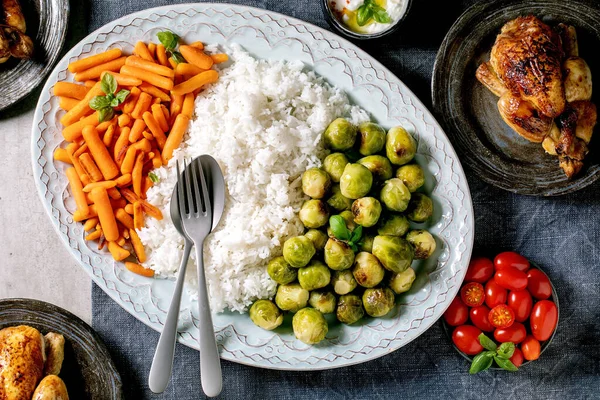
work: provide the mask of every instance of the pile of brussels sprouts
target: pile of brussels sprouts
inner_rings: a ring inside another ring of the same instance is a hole
[[[387,132],[376,123],[366,122],[356,127],[343,118],[338,118],[330,124],[324,134],[325,145],[333,152],[324,159],[322,168],[310,168],[302,176],[302,191],[311,198],[304,203],[299,213],[299,218],[307,229],[304,235],[290,238],[283,244],[283,255],[270,260],[268,264],[268,275],[279,284],[274,301],[263,299],[256,301],[249,310],[250,317],[257,326],[269,330],[276,329],[283,321],[283,312],[293,312],[292,326],[296,338],[307,344],[315,344],[324,339],[329,329],[324,314],[334,313],[339,321],[346,324],[356,323],[366,314],[373,317],[380,317],[389,313],[395,305],[395,295],[408,291],[415,279],[415,273],[411,266],[413,259],[426,259],[435,251],[436,243],[432,235],[424,229],[411,230],[410,221],[421,223],[427,221],[433,213],[433,202],[426,194],[415,192],[424,185],[424,173],[419,165],[412,163],[417,145],[413,137],[402,127],[394,127]]]

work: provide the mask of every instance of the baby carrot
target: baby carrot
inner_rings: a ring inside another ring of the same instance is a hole
[[[89,89],[84,86],[73,83],[67,82],[57,82],[53,88],[53,92],[55,96],[60,96],[82,100],[86,95]]]
[[[155,272],[151,269],[143,267],[143,266],[136,263],[130,262],[125,262],[125,265],[128,270],[138,275],[140,275],[146,277],[153,277]]]
[[[147,126],[156,140],[159,148],[162,149],[164,146],[167,139],[164,133],[161,129],[158,123],[150,112],[146,111],[143,115],[143,118]],[[135,178],[134,181],[135,183]]]
[[[97,206],[94,204],[92,204],[87,207],[89,207],[89,211],[87,214],[83,214],[80,210],[76,210],[73,214],[73,220],[76,222],[80,222],[88,219],[89,218],[93,218],[98,216],[97,211]]]
[[[161,108],[163,113],[163,117],[167,123],[167,130],[169,129],[168,122],[170,118],[170,116],[169,109],[163,104],[161,104]]]
[[[113,153],[115,162],[119,165],[121,164],[126,153],[129,142],[129,138],[130,130],[127,126],[121,130],[120,135],[115,144]]]
[[[134,222],[132,217],[128,214],[126,212],[123,208],[119,208],[115,210],[115,215],[116,219],[129,229],[134,229]]]
[[[87,80],[84,82],[84,86],[86,86],[88,88],[92,88],[97,82],[97,80]]]
[[[85,126],[91,126],[95,127],[99,124],[98,113],[94,111],[94,113],[64,128],[62,133],[65,140],[69,142],[72,142],[80,138],[83,130]]]
[[[202,69],[207,70],[211,68],[213,64],[212,58],[203,52],[203,51],[191,46],[183,45],[178,48],[180,52],[187,62],[193,64]]]
[[[123,188],[121,191],[122,195],[131,203],[139,202],[144,211],[149,215],[158,220],[162,220],[163,218],[162,212],[157,208],[146,201],[142,199],[129,189]]]
[[[109,241],[116,241],[119,236],[119,230],[109,198],[106,188],[98,187],[92,190],[91,195],[95,205],[96,205],[99,221],[102,227],[105,238]]]
[[[179,114],[176,118],[174,124],[162,150],[162,161],[165,166],[171,158],[174,150],[180,145],[188,125],[189,118],[183,114]]]
[[[96,129],[101,133],[106,132],[112,125],[114,130],[114,117],[113,119],[106,121],[103,122],[97,125]]]
[[[96,240],[100,238],[102,235],[102,230],[100,229],[98,229],[93,232],[85,236],[85,240],[88,241]]]
[[[140,79],[130,76],[122,74],[115,72],[110,72],[110,73],[115,79],[119,86],[139,86],[142,82]],[[102,72],[101,77],[102,79],[107,72]]]
[[[108,190],[108,189],[116,187],[116,182],[113,180],[109,181],[103,181],[93,182],[86,185],[83,189],[84,192],[90,192],[94,189],[100,187],[104,188]]]
[[[110,147],[112,143],[114,136],[115,131],[115,127],[114,125],[110,125],[108,129],[106,131],[103,137],[103,143],[104,143],[106,147]],[[100,130],[97,131],[101,132]]]
[[[110,155],[108,150],[100,138],[95,127],[88,125],[83,130],[83,136],[89,148],[93,158],[103,175],[105,180],[110,180],[119,174],[119,170]]]
[[[158,44],[156,50],[156,57],[159,63],[164,66],[169,67],[168,59],[165,48],[162,44]]]
[[[66,111],[69,111],[76,106],[79,102],[77,99],[68,97],[60,97],[59,102],[59,107]]]
[[[120,168],[122,174],[129,174],[132,172],[136,158],[136,149],[134,146],[130,146],[127,150],[124,158]]]
[[[132,87],[132,88],[129,95],[123,104],[123,112],[129,114],[131,114],[138,100],[141,90],[137,87]]]
[[[204,49],[204,45],[201,41],[198,41],[191,43],[189,46],[193,47],[199,50],[203,50]]]
[[[119,191],[114,187],[110,187],[112,188],[107,188],[107,192],[109,196],[112,200],[118,200],[122,198],[122,197]]]
[[[193,93],[187,93],[184,97],[183,107],[182,105],[181,113],[189,118],[191,118],[193,114],[194,106],[194,101],[195,97]]]
[[[197,75],[183,82],[172,88],[172,94],[186,94],[192,92],[197,89],[201,88],[203,85],[215,82],[218,78],[218,73],[214,70],[208,70]]]
[[[96,79],[100,78],[101,74],[107,71],[118,72],[121,67],[125,65],[126,56],[124,56],[113,60],[96,66],[75,74],[75,80],[80,82],[92,79]],[[126,75],[131,75],[130,73]]]
[[[174,77],[174,71],[169,67],[157,64],[154,62],[148,61],[136,56],[129,56],[126,61],[126,65],[136,67],[155,74],[167,77],[173,79]]]
[[[152,55],[148,49],[145,43],[141,41],[138,41],[135,46],[133,52],[133,53],[146,60],[150,61],[154,61]]]
[[[129,230],[130,239],[139,262],[143,263],[147,259],[144,247],[137,233],[133,228],[132,226]],[[125,213],[130,219],[131,217]]]
[[[174,113],[174,106],[178,105],[179,107],[179,113],[181,109],[182,104],[183,106],[184,95],[180,95],[171,93],[171,95],[170,114],[173,115]]]
[[[226,62],[229,59],[227,54],[222,53],[220,54],[214,54],[210,55],[210,56],[215,64]]]
[[[61,148],[57,148],[54,152],[54,156],[53,156],[55,160],[63,162],[70,164],[72,164],[72,162],[66,150],[66,149]]]
[[[82,183],[76,171],[72,166],[66,170],[66,174],[69,181],[70,187],[78,209],[82,214],[89,214],[89,209],[85,195],[83,191]]]
[[[143,113],[147,111],[151,105],[152,100],[152,96],[145,92],[141,92],[139,96],[138,100],[133,111],[131,114],[132,118],[138,119],[142,118]]]
[[[123,208],[126,206],[127,202],[123,197],[116,199],[110,199],[111,206],[113,209]],[[107,193],[109,193],[109,198],[110,196],[109,190],[117,190],[115,188],[107,190]]]
[[[205,71],[205,69],[202,69],[193,64],[185,63],[179,63],[176,68],[175,72],[181,75],[196,75],[200,73]]]
[[[152,114],[154,118],[163,132],[167,132],[169,130],[169,126],[166,118],[162,108],[160,104],[155,104],[151,106],[151,108]]]
[[[130,256],[130,253],[126,250],[121,247],[116,241],[118,240],[118,236],[114,241],[108,241],[108,239],[106,239],[108,242],[108,249],[111,254],[116,261],[121,261],[125,259]]]
[[[82,166],[87,173],[90,177],[92,181],[97,182],[102,180],[103,176],[101,172],[92,158],[89,153],[84,153],[79,156],[79,160]]]
[[[148,83],[144,82],[139,86],[140,90],[147,93],[152,96],[166,102],[170,101],[170,96],[162,90]]]
[[[137,201],[133,203],[133,207],[134,223],[135,229],[142,229],[144,225],[144,218],[141,203]]]
[[[84,224],[84,231],[88,232],[89,231],[95,227],[96,227],[99,221],[97,217],[95,217],[87,220]]]
[[[138,150],[140,150],[146,153],[150,151],[151,149],[151,144],[149,140],[144,138],[131,145],[131,147],[135,147]]]
[[[126,173],[115,179],[116,184],[117,182],[117,187],[122,187],[126,186],[130,184],[132,179],[131,180],[131,175],[130,173]]]
[[[142,176],[144,160],[145,153],[141,153],[136,156],[135,162],[131,172],[132,178],[133,190],[136,195],[139,196],[141,195],[142,187]]]
[[[152,42],[148,43],[147,47],[153,59],[157,58],[156,57],[156,44]]]
[[[129,141],[132,143],[136,142],[142,137],[142,133],[146,127],[146,125],[143,119],[136,119],[130,131],[129,137]]]
[[[116,48],[107,51],[72,62],[68,66],[69,72],[74,73],[81,72],[85,70],[105,63],[120,57],[122,53],[121,49]]]
[[[70,110],[62,117],[60,121],[64,126],[68,126],[78,121],[89,112],[90,108],[89,106],[89,102],[94,96],[104,95],[104,92],[102,91],[100,83],[96,83],[87,93],[85,97],[74,107]]]
[[[74,153],[79,149],[79,145],[75,143],[72,143],[67,146],[66,150],[71,160],[72,164],[79,176],[83,185],[90,183],[90,178],[80,163],[79,158],[75,157]]]
[[[128,126],[132,123],[132,120],[130,116],[126,114],[122,114],[117,118],[119,127],[123,127]]]
[[[133,204],[129,203],[124,207],[124,209],[129,215],[133,215],[134,211],[133,206]]]
[[[123,65],[120,70],[121,73],[124,74],[138,77],[141,80],[157,87],[166,90],[170,90],[174,87],[172,79],[149,71],[135,66]]]

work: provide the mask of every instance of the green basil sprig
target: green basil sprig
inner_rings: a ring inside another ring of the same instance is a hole
[[[354,252],[358,251],[358,245],[360,245],[360,240],[362,237],[363,226],[359,225],[352,231],[347,228],[346,223],[343,217],[339,215],[335,215],[330,217],[330,226],[334,236],[339,240],[346,242],[350,246]]]
[[[94,96],[89,102],[90,109],[91,108],[98,111],[99,118],[99,122],[103,122],[112,119],[114,115],[114,107],[116,107],[123,103],[131,91],[123,89],[115,94],[118,86],[116,80],[113,75],[109,73],[105,73],[101,81],[101,90],[107,95],[103,96]]]
[[[357,9],[357,22],[359,26],[364,26],[372,19],[379,23],[385,24],[391,22],[391,18],[385,9],[377,4],[376,4],[374,0],[365,0],[363,4]]]
[[[515,350],[515,344],[511,342],[507,342],[503,343],[498,346],[488,337],[485,334],[481,333],[478,337],[480,343],[485,350],[475,356],[470,367],[469,372],[471,374],[475,374],[489,369],[494,361],[499,367],[512,372],[519,370],[510,360]]]
[[[158,183],[160,179],[159,178],[154,172],[149,172],[148,176],[153,183]]]
[[[177,64],[186,62],[183,56],[177,51],[177,47],[179,43],[180,37],[174,33],[169,31],[162,31],[157,34],[157,36],[162,45],[164,46],[168,56],[172,58]]]

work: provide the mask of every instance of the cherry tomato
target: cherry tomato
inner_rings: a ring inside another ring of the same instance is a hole
[[[496,306],[491,309],[488,315],[488,320],[494,327],[499,328],[507,328],[514,324],[515,318],[515,313],[511,308],[504,304],[501,304]]]
[[[470,307],[475,307],[479,306],[484,303],[485,296],[484,289],[481,283],[473,282],[468,282],[461,290],[461,298],[464,304]]]
[[[503,269],[496,271],[494,276],[494,280],[497,284],[506,289],[513,290],[523,290],[527,288],[528,281],[526,273],[512,267],[507,267]]]
[[[556,327],[558,320],[558,311],[556,306],[552,301],[546,300],[541,300],[534,305],[531,313],[530,320],[531,331],[534,338],[540,341],[544,341],[550,338]]]
[[[478,337],[482,332],[474,326],[470,325],[461,325],[455,329],[452,335],[452,339],[457,348],[464,353],[468,355],[475,355],[483,351],[483,347],[480,343]]]
[[[529,318],[533,305],[533,300],[530,294],[527,290],[522,290],[520,291],[511,291],[508,296],[507,304],[515,313],[515,320],[519,322],[524,322]]]
[[[489,321],[488,317],[490,310],[486,305],[480,305],[482,306],[475,307],[470,310],[470,318],[472,323],[478,328],[486,332],[490,332],[494,330],[494,328]]]
[[[471,259],[465,278],[465,281],[470,282],[477,282],[483,284],[489,280],[493,275],[494,271],[494,267],[493,263],[490,259],[483,257],[476,257]]]
[[[462,325],[466,323],[468,319],[469,313],[468,307],[463,303],[461,299],[457,296],[452,302],[449,307],[443,315],[445,320],[449,325],[453,326],[457,326]]]
[[[500,286],[492,279],[486,283],[485,288],[485,302],[488,307],[492,308],[500,304],[505,304],[507,300],[508,291]]]
[[[526,272],[530,267],[530,263],[526,258],[515,252],[502,252],[495,257],[494,262],[496,272],[507,267],[511,267],[516,268],[522,272]]]
[[[540,357],[541,347],[540,342],[531,335],[527,335],[527,337],[523,340],[521,344],[521,348],[523,356],[526,360],[536,360]]]
[[[526,329],[523,324],[518,322],[514,322],[510,327],[506,328],[499,328],[494,331],[494,337],[497,341],[501,343],[508,342],[512,342],[517,344],[523,341],[527,335]]]
[[[530,269],[527,274],[528,281],[527,288],[533,297],[540,300],[544,300],[549,298],[552,294],[552,287],[549,279],[544,273],[537,269]]]
[[[521,350],[517,348],[516,347],[512,357],[511,356],[510,360],[517,368],[521,366],[523,362],[524,358],[523,354]]]

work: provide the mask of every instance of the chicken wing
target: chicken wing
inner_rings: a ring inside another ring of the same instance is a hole
[[[493,93],[497,96],[500,97],[505,94],[508,90],[499,78],[493,68],[489,62],[481,63],[476,72],[476,78]]]
[[[31,400],[69,400],[68,392],[64,383],[62,379],[55,375],[48,375],[41,381],[34,393]]]
[[[2,5],[0,8],[2,11],[2,19],[7,26],[14,27],[24,34],[26,31],[26,23],[20,4],[18,0],[2,0]]]
[[[514,130],[520,135],[530,141],[538,143],[542,142],[552,127],[552,119],[538,113],[537,109],[530,103],[515,95],[507,91],[498,101],[498,109],[504,121]]]

